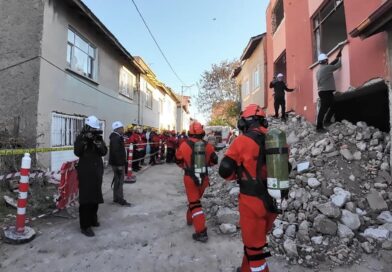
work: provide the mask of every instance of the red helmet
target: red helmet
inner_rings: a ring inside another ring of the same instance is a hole
[[[247,118],[255,116],[258,116],[264,118],[266,117],[266,115],[264,111],[259,105],[255,104],[249,104],[241,113],[241,117],[243,118]]]
[[[203,127],[199,122],[195,121],[191,123],[189,127],[189,134],[194,135],[199,135],[205,133]]]

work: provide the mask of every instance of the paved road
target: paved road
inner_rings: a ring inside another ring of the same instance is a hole
[[[40,272],[45,271],[106,271],[144,271],[149,272],[174,271],[199,272],[232,271],[241,261],[242,245],[238,236],[223,236],[210,231],[210,241],[206,244],[195,243],[191,238],[192,228],[186,226],[184,216],[186,204],[182,186],[180,170],[174,165],[162,165],[153,167],[138,175],[138,183],[131,185],[124,185],[126,199],[132,202],[134,206],[127,208],[112,204],[110,187],[111,175],[109,171],[105,176],[104,193],[105,203],[100,206],[99,212],[101,227],[96,228],[96,237],[88,238],[79,233],[78,220],[53,218],[44,219],[36,223],[34,228],[39,231],[38,237],[29,244],[17,246],[0,244],[0,270],[9,272],[18,271]],[[333,270],[337,272],[350,271],[366,272],[375,271],[389,272],[387,261],[380,261],[374,258],[369,258],[365,263],[349,268],[344,268]],[[270,270],[283,272],[290,271],[298,272],[307,271],[329,271],[326,267],[315,270],[307,270],[298,266],[288,266],[284,260],[275,257],[269,258]]]

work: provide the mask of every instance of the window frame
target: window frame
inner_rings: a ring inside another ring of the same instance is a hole
[[[67,44],[66,63],[67,69],[68,69],[77,74],[88,79],[93,81],[97,80],[98,72],[97,74],[98,68],[98,47],[86,38],[79,32],[74,28],[72,26],[68,26],[67,31],[67,37],[66,46]],[[73,59],[75,55],[75,49],[77,49],[84,54],[87,58],[87,68],[86,72],[82,71],[82,72],[77,69],[76,64],[73,64]],[[76,44],[76,37],[87,44],[87,51]],[[73,43],[69,40],[69,35],[71,31],[73,35]],[[90,49],[94,49],[93,54],[90,54]]]
[[[256,89],[260,88],[261,84],[260,79],[260,70],[258,66],[257,66],[254,72],[253,73],[253,91],[258,90]],[[256,81],[257,78],[257,83]]]
[[[328,0],[316,11],[312,17],[312,23],[313,43],[313,47],[314,59],[316,62],[318,55],[323,51],[321,50],[322,44],[322,24],[326,22],[342,5],[344,10],[344,0]],[[333,7],[321,20],[321,14],[323,11],[330,3],[333,3]],[[333,51],[335,47],[346,40],[347,40],[348,35],[347,34],[347,28],[346,31],[346,39],[338,42],[336,45],[329,50],[329,52],[324,52],[322,53],[328,54],[332,51]],[[318,20],[317,24],[316,20]],[[346,17],[345,20],[346,22]]]
[[[119,94],[131,100],[134,100],[135,96],[136,86],[136,76],[129,70],[124,66],[123,65],[120,69],[119,74]],[[122,88],[122,76],[124,72],[127,77],[127,84],[124,84],[128,87],[127,88],[126,90]],[[129,86],[130,88],[130,84],[129,79],[131,78],[132,80],[131,85],[131,90],[128,90]]]
[[[51,125],[51,137],[50,139],[52,147],[69,147],[73,146],[77,136],[78,136],[85,125],[85,121],[86,117],[79,115],[72,115],[54,112],[52,112]],[[105,125],[105,121],[99,119],[100,128],[103,132],[103,136],[104,138]],[[60,133],[60,135],[55,136],[55,133]]]
[[[284,0],[277,0],[274,7],[273,7],[271,15],[272,15],[272,33],[274,34],[277,30],[283,21],[285,17],[284,6]],[[276,16],[276,12],[278,8],[281,5],[283,12],[283,14],[281,20],[280,19],[279,24],[277,24]]]
[[[146,97],[145,106],[150,109],[154,108],[153,107],[153,94],[152,90],[150,90],[147,86],[146,93]]]
[[[249,78],[246,78],[243,82],[242,87],[243,87],[242,91],[244,95],[244,98],[248,97],[250,94],[250,82]]]

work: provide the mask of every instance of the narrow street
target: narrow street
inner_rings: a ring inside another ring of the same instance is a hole
[[[18,271],[130,271],[195,271],[199,272],[232,271],[240,264],[242,252],[242,244],[238,236],[228,236],[217,233],[217,228],[210,226],[210,241],[206,244],[194,242],[191,238],[193,229],[185,224],[184,216],[186,203],[181,180],[181,171],[174,165],[161,165],[152,167],[138,175],[138,183],[124,185],[126,199],[132,202],[133,206],[129,208],[125,208],[112,204],[110,186],[111,174],[109,170],[105,175],[104,194],[105,202],[99,209],[101,227],[95,229],[96,237],[88,238],[80,233],[77,219],[66,219],[51,217],[35,222],[34,227],[39,234],[37,238],[28,244],[18,246],[2,244],[0,248],[0,255],[1,259],[0,270],[9,272]],[[374,258],[367,258],[365,262],[349,268],[339,268],[332,271],[355,271],[362,272],[379,271],[384,272],[388,271],[388,263],[383,263]],[[307,270],[300,266],[291,266],[283,259],[273,257],[269,259],[270,271],[330,271],[326,268]]]

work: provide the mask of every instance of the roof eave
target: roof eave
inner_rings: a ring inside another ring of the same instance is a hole
[[[105,35],[128,59],[132,61],[134,60],[133,56],[125,49],[117,39],[95,15],[82,1],[78,0],[68,0],[68,2],[72,3],[78,7],[90,20],[94,22],[94,23]]]
[[[252,55],[254,51],[262,40],[266,34],[267,33],[263,33],[263,34],[258,35],[250,38],[250,39],[246,47],[243,52],[242,56],[241,56],[240,60],[243,61],[247,59]]]
[[[354,29],[349,33],[351,37],[355,38],[356,37],[360,37],[361,39],[365,39],[378,33],[385,31],[385,27],[391,27],[392,17],[392,0],[389,0],[383,4],[377,9],[368,17],[364,20]]]

